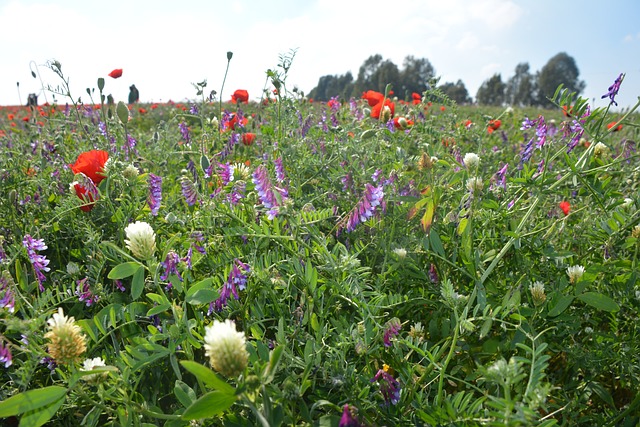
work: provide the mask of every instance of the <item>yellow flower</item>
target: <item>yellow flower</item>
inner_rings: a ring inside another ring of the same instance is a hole
[[[50,340],[48,347],[48,351],[51,357],[59,364],[71,364],[80,361],[82,355],[86,350],[86,339],[82,332],[80,327],[76,325],[74,317],[68,317],[64,315],[62,308],[59,308],[57,313],[54,313],[52,317],[48,320],[49,330],[43,337]]]

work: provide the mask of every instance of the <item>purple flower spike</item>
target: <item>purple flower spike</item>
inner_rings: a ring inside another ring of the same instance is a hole
[[[238,290],[242,290],[246,289],[247,277],[251,270],[250,266],[237,259],[235,259],[227,280],[223,285],[218,299],[210,304],[208,315],[214,311],[219,312],[227,305],[228,300],[232,294],[237,301],[239,298]]]
[[[608,88],[608,92],[606,94],[602,95],[601,99],[608,97],[610,98],[610,104],[618,105],[616,101],[615,102],[615,98],[619,91],[622,82],[624,78],[624,74],[622,73],[621,73],[611,86]]]
[[[11,313],[13,313],[15,309],[15,297],[11,285],[10,280],[6,277],[10,278],[10,274],[6,270],[0,277],[0,308],[5,308]]]
[[[360,427],[360,423],[357,417],[347,403],[343,407],[343,413],[339,423],[339,427]]]
[[[33,239],[28,233],[23,240],[23,245],[27,250],[28,257],[34,269],[40,292],[44,292],[44,288],[42,284],[46,279],[42,271],[49,272],[50,268],[46,266],[51,262],[45,257],[47,256],[37,254],[36,251],[46,250],[48,248],[44,243],[43,239]]]
[[[151,210],[151,214],[157,217],[160,206],[162,198],[162,177],[149,173],[148,177],[149,193],[148,200],[148,204]]]
[[[77,288],[75,294],[80,302],[85,302],[86,306],[89,307],[94,304],[99,300],[99,296],[92,293],[89,286],[88,282],[88,278],[84,278],[76,281]]]
[[[358,224],[365,222],[374,215],[377,207],[381,205],[384,194],[383,186],[382,185],[375,187],[367,183],[363,197],[360,200],[357,204],[347,216],[346,218],[342,219],[338,225],[338,235],[345,227],[348,232],[354,231]]]
[[[161,262],[161,265],[164,269],[164,273],[160,276],[160,280],[167,281],[170,274],[175,274],[181,282],[183,280],[178,270],[177,271],[177,266],[180,261],[180,257],[178,255],[175,251],[172,250],[168,252],[164,262]]]
[[[397,318],[393,318],[387,322],[385,326],[384,334],[383,338],[384,346],[387,347],[392,347],[391,339],[398,335],[400,330],[402,326],[400,320]]]
[[[12,364],[12,354],[9,347],[4,344],[5,343],[0,342],[0,363],[4,363],[5,367],[5,368],[9,368]]]
[[[380,386],[380,390],[383,395],[384,400],[386,405],[392,404],[395,405],[399,403],[400,398],[400,394],[401,388],[399,382],[390,374],[382,369],[380,369],[375,376],[371,380],[371,382],[379,382]]]

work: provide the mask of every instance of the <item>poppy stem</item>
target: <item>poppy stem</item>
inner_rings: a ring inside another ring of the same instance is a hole
[[[232,58],[232,53],[231,56],[229,51],[227,54],[227,58],[228,60],[223,80],[219,97],[219,116],[221,119],[222,115],[222,101],[223,91],[226,80],[231,58]]]

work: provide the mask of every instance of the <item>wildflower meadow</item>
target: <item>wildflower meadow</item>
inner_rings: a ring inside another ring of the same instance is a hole
[[[550,96],[554,109],[458,106],[434,85],[405,99],[371,89],[355,98],[316,102],[286,84],[291,59],[285,55],[267,75],[267,85],[258,103],[243,88],[211,88],[206,81],[196,83],[189,102],[156,104],[110,101],[109,83],[123,74],[121,68],[99,77],[85,95],[69,93],[68,79],[57,60],[46,64],[59,80],[42,106],[0,108],[0,424],[10,426],[574,426],[636,426],[640,420],[640,195],[638,105],[620,110],[615,97],[624,89],[624,74],[612,69],[611,87],[602,89],[602,108],[561,87]]]

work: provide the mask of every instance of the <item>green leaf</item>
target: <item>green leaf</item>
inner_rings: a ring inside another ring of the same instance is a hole
[[[562,295],[558,300],[554,307],[548,312],[548,316],[553,317],[557,316],[566,310],[570,305],[573,301],[574,297],[570,295]]]
[[[174,388],[174,393],[182,405],[186,408],[190,406],[196,399],[195,391],[188,385],[182,381],[176,380]]]
[[[221,413],[231,407],[236,400],[236,396],[232,394],[227,394],[218,390],[214,390],[205,394],[187,408],[181,417],[186,420],[191,420],[209,418]]]
[[[264,384],[270,383],[274,379],[277,369],[282,358],[284,347],[282,344],[273,349],[270,356],[269,363],[266,373],[266,377],[264,380]]]
[[[212,284],[212,279],[208,278],[197,283],[190,287],[187,291],[185,300],[192,305],[198,305],[210,303],[210,302],[215,300],[220,296],[217,290],[213,289]]]
[[[140,263],[134,262],[125,262],[116,266],[109,272],[107,277],[113,280],[126,278],[131,276],[141,267],[142,267]]]
[[[200,380],[210,387],[226,394],[233,395],[235,394],[235,389],[230,385],[220,378],[210,369],[196,362],[190,361],[181,361],[180,363],[186,370],[190,372]]]
[[[619,311],[620,309],[619,305],[615,301],[609,297],[599,293],[593,292],[586,292],[577,296],[577,298],[583,302],[597,309],[610,312]]]
[[[435,209],[435,203],[433,199],[429,199],[425,212],[421,220],[421,224],[424,232],[428,234],[430,230],[433,220]]]
[[[55,402],[67,393],[67,389],[60,386],[51,386],[43,388],[31,390],[15,395],[7,399],[0,403],[0,418],[5,418],[37,409]]]
[[[152,316],[166,311],[171,308],[171,303],[166,303],[154,307],[149,310],[146,315],[148,316]]]
[[[210,165],[210,162],[207,156],[206,155],[202,155],[200,158],[200,165],[202,170],[206,173]]]
[[[144,289],[145,279],[145,270],[143,266],[140,266],[135,272],[133,276],[131,289],[131,293],[133,300],[138,299],[141,295]]]
[[[19,427],[38,427],[43,425],[49,421],[62,405],[67,397],[63,395],[57,400],[43,407],[24,413],[20,420]]]

